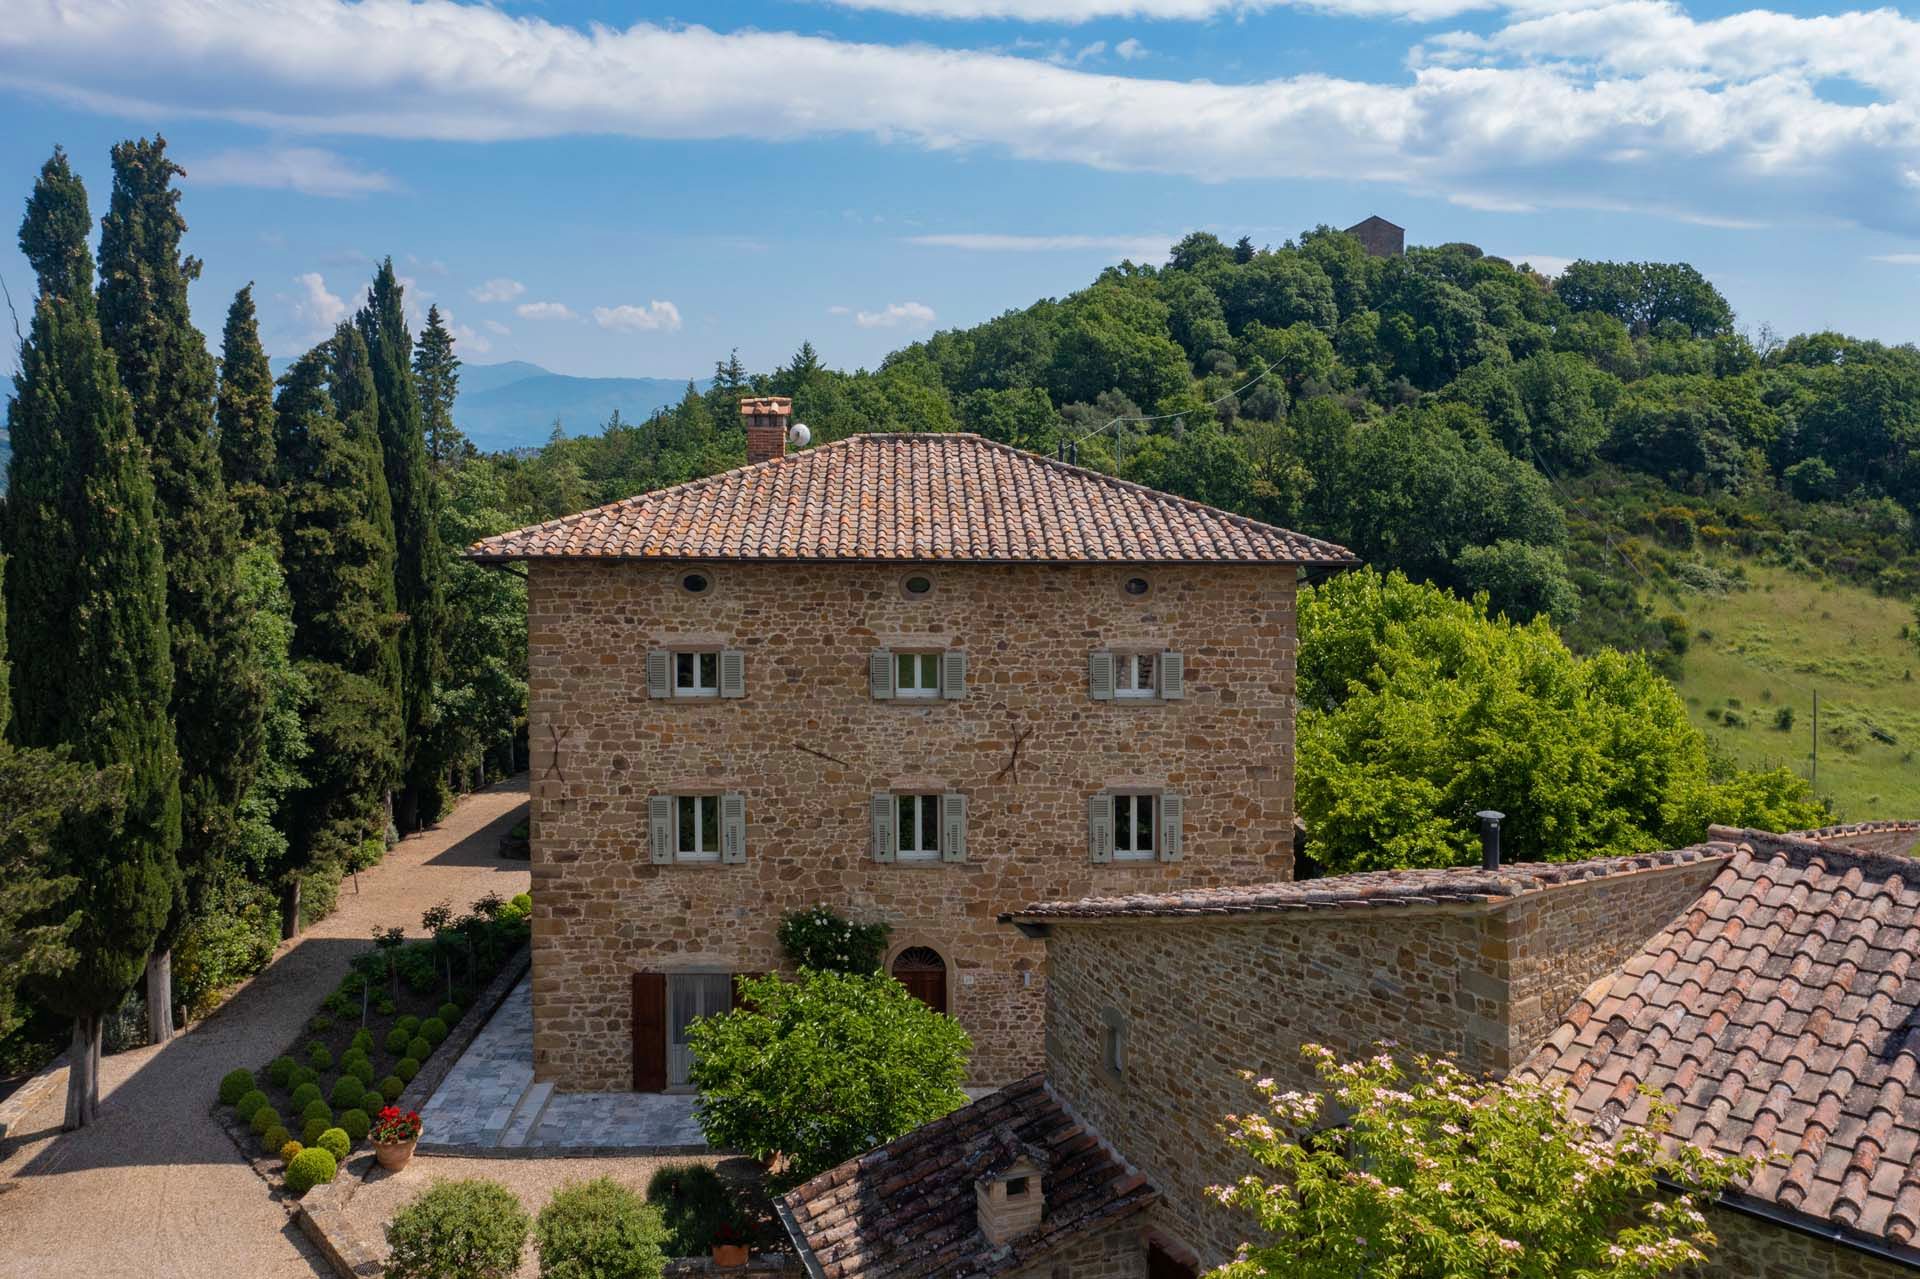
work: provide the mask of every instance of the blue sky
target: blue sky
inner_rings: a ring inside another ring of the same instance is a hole
[[[37,168],[56,142],[67,146],[102,212],[113,141],[159,130],[184,166],[190,250],[207,263],[193,300],[201,329],[215,335],[233,289],[254,280],[269,349],[295,355],[355,303],[377,255],[393,254],[418,312],[429,299],[452,313],[468,360],[527,359],[568,374],[702,376],[734,345],[756,370],[783,360],[804,337],[837,366],[869,365],[902,342],[1075,288],[1121,257],[1151,260],[1194,227],[1273,244],[1322,221],[1342,225],[1376,212],[1406,226],[1414,244],[1462,240],[1549,268],[1576,256],[1690,260],[1722,286],[1747,327],[1830,328],[1901,342],[1920,335],[1920,21],[1895,11],[1605,0],[781,0],[672,6],[570,0],[482,5],[445,0],[0,0],[0,219],[10,233]],[[31,282],[8,234],[0,272],[20,305]]]

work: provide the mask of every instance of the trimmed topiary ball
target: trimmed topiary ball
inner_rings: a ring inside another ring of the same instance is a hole
[[[332,1110],[326,1102],[321,1100],[316,1100],[307,1104],[301,1111],[302,1120],[324,1119],[330,1122],[332,1118]]]
[[[393,1217],[385,1231],[391,1252],[385,1272],[390,1279],[431,1279],[456,1275],[468,1279],[504,1279],[517,1271],[528,1231],[528,1218],[515,1195],[499,1183],[477,1180],[439,1181]]]
[[[316,1083],[304,1082],[292,1091],[291,1104],[296,1111],[303,1110],[309,1103],[322,1099],[322,1092]]]
[[[417,1074],[420,1068],[420,1061],[411,1055],[403,1058],[396,1064],[395,1073],[405,1082],[410,1083]]]
[[[372,1051],[374,1044],[374,1038],[371,1031],[363,1027],[355,1033],[351,1041],[351,1048],[364,1054]]]
[[[347,1132],[339,1127],[332,1127],[323,1131],[318,1138],[316,1145],[332,1154],[336,1162],[345,1160],[353,1142]]]
[[[262,1149],[268,1154],[275,1154],[292,1139],[290,1133],[283,1125],[275,1124],[262,1135]]]
[[[361,1058],[348,1067],[348,1073],[360,1081],[363,1086],[370,1087],[376,1079],[376,1072],[372,1063],[365,1058]]]
[[[452,1003],[443,1003],[436,1011],[435,1017],[449,1027],[460,1019],[463,1010],[457,1005]]]
[[[360,1080],[349,1073],[340,1077],[335,1083],[329,1095],[330,1104],[337,1110],[352,1107],[358,1104],[364,1094],[364,1086]]]
[[[436,1017],[428,1019],[422,1023],[419,1033],[429,1044],[436,1047],[445,1040],[449,1032],[449,1028],[446,1022]]]
[[[380,1082],[379,1093],[388,1104],[396,1102],[405,1089],[406,1082],[397,1075],[389,1075]]]
[[[310,1068],[317,1072],[323,1072],[331,1068],[333,1064],[333,1057],[329,1050],[322,1044],[316,1042],[308,1048],[307,1061]]]
[[[391,1016],[396,1010],[397,1006],[391,996],[383,995],[376,1000],[375,1009],[381,1016]]]
[[[403,1055],[406,1047],[412,1036],[412,1028],[397,1025],[389,1031],[385,1041],[385,1050],[390,1055],[396,1056]]]
[[[221,1103],[231,1106],[239,1102],[241,1098],[256,1090],[256,1081],[251,1071],[243,1069],[236,1069],[223,1076],[218,1089],[218,1098]]]
[[[302,1195],[317,1185],[331,1182],[337,1172],[337,1160],[328,1150],[316,1148],[304,1148],[286,1165],[286,1182],[289,1190],[298,1195]]]
[[[322,1133],[332,1126],[331,1119],[314,1118],[304,1121],[302,1132],[302,1141],[304,1145],[310,1146],[316,1143]]]
[[[278,1153],[283,1165],[289,1164],[304,1148],[303,1144],[296,1140],[287,1140],[280,1148]]]
[[[345,1110],[339,1117],[338,1125],[355,1144],[365,1140],[371,1125],[371,1119],[365,1110],[357,1108]]]
[[[256,1088],[248,1092],[235,1103],[234,1110],[235,1116],[243,1123],[249,1123],[257,1110],[270,1104],[265,1093]]]
[[[406,1050],[406,1056],[417,1061],[422,1061],[431,1054],[433,1046],[422,1034],[416,1034],[414,1038],[410,1040]]]
[[[333,1023],[332,1017],[323,1012],[315,1014],[308,1022],[308,1029],[315,1034],[324,1033],[332,1027]]]
[[[252,1130],[256,1135],[264,1134],[269,1128],[281,1124],[281,1117],[272,1105],[268,1103],[262,1105],[255,1110],[249,1122]]]
[[[298,1064],[292,1057],[283,1055],[272,1062],[266,1072],[269,1079],[274,1085],[283,1089],[289,1087],[289,1081]]]
[[[307,1066],[301,1065],[296,1068],[289,1077],[287,1085],[288,1089],[296,1089],[303,1084],[313,1084],[317,1086],[319,1079],[318,1072]]]
[[[646,1204],[638,1194],[605,1176],[591,1181],[565,1183],[536,1219],[535,1240],[543,1279],[637,1279],[660,1276],[664,1261],[662,1247],[666,1234],[659,1209]]]

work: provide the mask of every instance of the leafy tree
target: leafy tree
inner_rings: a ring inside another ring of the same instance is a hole
[[[432,722],[435,683],[442,671],[445,618],[443,567],[434,488],[421,421],[421,404],[411,371],[411,339],[404,314],[402,290],[389,257],[376,274],[367,302],[354,321],[370,357],[378,425],[394,531],[396,599],[404,623],[400,632],[402,789],[395,814],[403,831],[438,818],[444,799],[439,782],[438,763],[421,750],[428,743]]]
[[[179,756],[182,810],[181,889],[148,968],[148,1018],[155,1043],[173,1037],[170,950],[207,887],[207,871],[227,857],[235,836],[235,809],[259,764],[266,692],[258,669],[247,663],[234,562],[242,537],[239,512],[228,498],[213,430],[215,366],[188,312],[188,284],[199,275],[201,263],[179,252],[185,225],[172,179],[183,171],[167,157],[165,140],[124,141],[113,148],[113,192],[101,231],[100,327],[133,406],[133,421],[151,460],[158,521],[166,567],[168,623],[174,669],[171,710]]]
[[[1597,311],[1614,317],[1637,334],[1648,333],[1666,319],[1676,321],[1692,336],[1707,337],[1731,331],[1733,312],[1723,296],[1693,267],[1685,263],[1599,262],[1582,259],[1571,264],[1555,282],[1555,294],[1574,312]]]
[[[687,1032],[694,1059],[691,1078],[701,1095],[699,1119],[708,1143],[764,1160],[778,1151],[789,1163],[776,1182],[790,1186],[967,1104],[960,1087],[971,1042],[959,1024],[929,1008],[884,973],[856,974],[803,970],[797,979],[735,977],[739,1005],[729,1014],[697,1020]]]
[[[1416,1057],[1405,1067],[1388,1054],[1344,1064],[1326,1047],[1308,1045],[1304,1056],[1321,1085],[1319,1092],[1284,1091],[1271,1078],[1255,1083],[1264,1113],[1228,1117],[1228,1145],[1267,1171],[1212,1190],[1218,1200],[1249,1218],[1259,1231],[1237,1259],[1213,1273],[1221,1279],[1350,1279],[1358,1275],[1437,1279],[1468,1275],[1521,1279],[1633,1279],[1676,1272],[1704,1262],[1716,1242],[1699,1207],[1752,1169],[1753,1160],[1723,1157],[1667,1138],[1674,1107],[1656,1097],[1650,1124],[1626,1127],[1610,1142],[1570,1116],[1558,1091],[1530,1083],[1476,1081],[1444,1058]]]
[[[277,823],[287,804],[306,784],[300,767],[309,754],[303,718],[312,696],[308,680],[294,659],[294,616],[284,573],[270,546],[256,543],[243,551],[236,566],[252,659],[262,671],[268,691],[261,764],[238,807],[238,833],[232,877],[248,882],[276,884],[288,869],[288,839]]]
[[[43,168],[29,200],[19,242],[39,280],[39,293],[8,409],[13,451],[8,504],[7,646],[13,662],[11,737],[19,747],[67,748],[77,764],[126,769],[125,816],[103,805],[67,815],[52,838],[52,874],[76,885],[52,911],[56,919],[82,918],[69,938],[76,962],[58,973],[32,975],[28,990],[46,1009],[74,1020],[66,1127],[83,1127],[97,1116],[102,1022],[138,979],[176,899],[181,830],[179,764],[168,716],[174,673],[168,637],[165,574],[152,480],[112,355],[103,341],[93,299],[85,191],[58,149]]]
[[[512,741],[526,713],[527,687],[526,581],[517,574],[488,569],[464,559],[452,550],[525,523],[524,513],[511,510],[504,475],[490,458],[473,458],[446,478],[447,498],[440,511],[442,543],[448,548],[446,670],[437,694],[432,755],[454,769],[481,769],[489,750],[505,747],[510,765]]]
[[[251,283],[236,293],[225,322],[215,415],[220,458],[228,493],[240,513],[239,537],[246,543],[277,542],[280,513],[276,487],[275,425],[273,401],[274,380],[266,353],[260,341]]]
[[[453,408],[457,396],[460,362],[455,352],[453,335],[447,328],[436,304],[430,307],[426,323],[413,354],[413,371],[418,393],[428,459],[437,468],[443,470],[473,451],[472,445],[454,423]]]
[[[1453,567],[1463,593],[1470,595],[1486,594],[1492,614],[1523,622],[1543,616],[1562,626],[1572,621],[1579,611],[1579,594],[1571,579],[1563,556],[1554,548],[1507,539],[1488,545],[1462,548]]]

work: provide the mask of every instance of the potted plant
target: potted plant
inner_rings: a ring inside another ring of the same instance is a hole
[[[422,1130],[422,1121],[417,1111],[402,1112],[396,1106],[387,1106],[380,1111],[368,1134],[381,1167],[395,1172],[405,1167],[411,1158]]]
[[[737,1268],[746,1266],[749,1258],[747,1242],[744,1233],[730,1221],[723,1220],[714,1229],[712,1243],[712,1263],[717,1268]]]

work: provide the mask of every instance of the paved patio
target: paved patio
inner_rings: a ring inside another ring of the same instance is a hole
[[[709,1150],[694,1116],[694,1095],[619,1093],[557,1093],[551,1084],[533,1082],[531,987],[530,976],[512,991],[421,1111],[424,1128],[420,1150],[445,1154],[520,1151],[530,1154],[576,1153],[699,1154]]]

